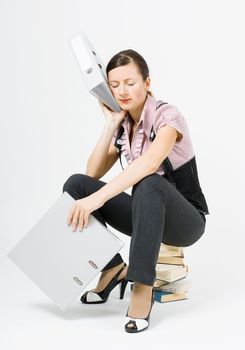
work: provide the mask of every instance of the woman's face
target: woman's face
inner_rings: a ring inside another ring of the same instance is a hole
[[[124,110],[130,111],[134,111],[145,102],[147,92],[146,91],[150,85],[150,79],[151,78],[147,77],[146,81],[143,81],[142,75],[139,73],[138,68],[135,63],[132,62],[124,66],[122,66],[112,69],[108,74],[108,79],[109,85],[113,95],[120,107]]]

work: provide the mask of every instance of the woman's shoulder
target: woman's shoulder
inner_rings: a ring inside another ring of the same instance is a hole
[[[169,123],[174,122],[178,124],[186,124],[186,121],[183,115],[178,107],[174,104],[160,100],[158,100],[156,104],[156,109],[153,115],[153,125],[158,124],[161,122]]]
[[[157,100],[157,104],[156,109],[157,115],[163,115],[171,119],[174,119],[174,117],[179,116],[183,117],[183,116],[180,110],[175,104],[171,103],[161,100]]]
[[[160,104],[161,99],[160,101],[159,99],[157,102],[158,109],[157,107],[153,118],[153,129],[156,134],[158,130],[165,125],[168,125],[172,127],[177,130],[178,134],[180,135],[179,140],[183,140],[182,145],[184,141],[189,142],[190,137],[188,127],[186,120],[180,110],[175,104],[169,103]]]

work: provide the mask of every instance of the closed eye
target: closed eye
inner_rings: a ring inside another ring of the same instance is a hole
[[[131,86],[135,85],[135,83],[131,83],[131,84],[128,83],[127,85]],[[119,86],[115,86],[111,85],[112,88],[117,88]]]

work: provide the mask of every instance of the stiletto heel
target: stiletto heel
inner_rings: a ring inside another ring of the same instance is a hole
[[[121,282],[120,287],[120,299],[123,299],[125,291],[127,284],[129,281],[125,279],[124,278]]]
[[[128,312],[127,310],[126,318],[127,322],[125,325],[125,331],[131,333],[137,333],[142,331],[148,328],[150,321],[150,315],[154,301],[154,288],[153,286],[152,293],[151,302],[151,306],[148,314],[146,318],[136,318],[128,316]],[[131,324],[133,327],[128,326]]]
[[[87,291],[81,296],[80,300],[82,303],[89,304],[97,304],[106,302],[108,298],[110,293],[117,285],[121,283],[120,288],[120,299],[123,299],[124,294],[128,280],[125,279],[125,278],[118,280],[119,275],[120,275],[123,270],[127,265],[125,262],[122,267],[115,275],[109,283],[101,292]]]

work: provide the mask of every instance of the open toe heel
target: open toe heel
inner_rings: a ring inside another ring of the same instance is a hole
[[[127,323],[125,325],[125,331],[131,333],[137,333],[145,330],[148,328],[150,321],[150,315],[154,301],[154,288],[152,289],[151,306],[149,312],[146,318],[138,318],[130,317],[128,316],[128,312],[127,310],[126,319]]]
[[[125,278],[118,280],[118,278],[120,274],[127,265],[125,262],[121,269],[117,272],[113,278],[109,283],[101,292],[87,291],[81,296],[80,300],[82,303],[89,304],[97,304],[106,302],[112,290],[119,284],[120,284],[120,299],[123,299],[127,284],[129,281]]]

